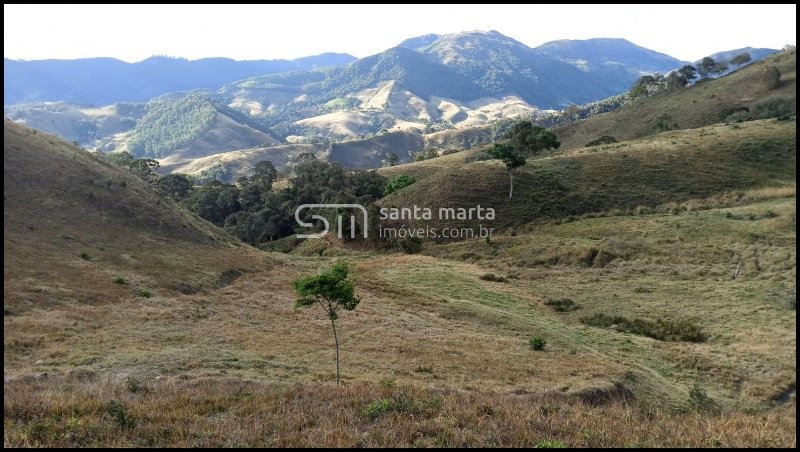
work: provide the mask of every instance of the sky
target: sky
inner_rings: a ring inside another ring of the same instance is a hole
[[[165,55],[184,58],[225,57],[236,59],[288,59],[328,52],[349,53],[359,58],[381,52],[408,38],[429,33],[442,34],[473,30],[495,30],[533,47],[552,40],[606,37],[627,39],[636,44],[687,61],[694,61],[715,52],[750,46],[776,48],[796,43],[796,5],[460,5],[193,5],[4,5],[4,57],[16,59],[66,59],[90,57],[112,57],[133,63],[154,55]]]

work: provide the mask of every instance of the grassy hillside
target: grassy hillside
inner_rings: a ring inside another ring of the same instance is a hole
[[[771,190],[745,191],[648,214],[579,219],[561,224],[530,224],[513,235],[447,244],[426,244],[425,255],[405,255],[361,249],[346,249],[361,305],[337,319],[342,356],[342,386],[337,388],[329,320],[315,310],[294,310],[293,279],[331,266],[332,256],[264,253],[234,242],[218,230],[187,215],[130,176],[57,139],[5,121],[4,138],[4,446],[216,446],[334,445],[339,446],[793,446],[796,441],[796,316],[796,213],[793,121],[767,121],[665,134],[612,149],[588,149],[532,161],[520,188],[550,171],[561,185],[594,201],[583,206],[600,207],[607,201],[591,192],[586,180],[594,164],[614,201],[670,198],[646,183],[644,167],[654,161],[666,189],[698,196],[716,186],[785,185]],[[505,194],[505,172],[493,164],[478,161],[440,170],[399,193],[406,196],[428,183],[430,198],[447,179],[462,183],[459,192],[479,196],[496,177],[496,192]],[[701,341],[659,339],[656,320],[702,332]],[[464,156],[454,155],[384,171],[431,167]],[[623,317],[614,325],[587,324],[582,318]],[[551,185],[543,184],[514,209],[537,208],[530,197]],[[531,338],[544,339],[543,350],[531,350]],[[569,306],[568,297],[578,309],[558,311],[553,306]],[[729,277],[742,257],[738,278]]]
[[[728,117],[736,118],[736,112],[747,111],[751,113],[771,103],[779,103],[781,108],[793,114],[796,110],[796,50],[792,49],[771,56],[718,79],[702,82],[688,88],[665,93],[631,103],[618,110],[555,129],[563,149],[579,148],[603,135],[613,136],[619,141],[635,139],[654,134],[665,129],[690,129],[726,121]],[[776,66],[781,74],[780,84],[775,89],[769,89],[764,80],[765,66]]]
[[[496,218],[491,224],[498,229],[542,220],[613,210],[631,211],[640,206],[656,206],[660,204],[710,196],[722,191],[793,183],[796,178],[796,124],[795,120],[779,121],[774,119],[730,125],[717,125],[699,129],[665,132],[652,137],[629,142],[578,149],[540,158],[529,159],[528,164],[517,170],[513,199],[508,199],[509,178],[505,167],[496,160],[463,163],[454,156],[382,170],[384,175],[410,174],[424,179],[383,199],[383,206],[409,207],[415,205],[437,209],[441,207],[493,207],[496,211]]]
[[[393,132],[383,134],[364,140],[357,140],[331,144],[329,160],[351,168],[375,168],[381,166],[381,161],[387,158],[391,153],[395,153],[401,162],[410,160],[410,153],[422,150],[424,143],[423,139],[419,135],[407,132]]]
[[[56,319],[64,312],[95,304],[105,305],[136,300],[140,290],[158,294],[160,290],[214,285],[223,273],[233,268],[244,267],[246,249],[238,250],[238,242],[207,223],[178,209],[173,202],[157,194],[137,178],[95,158],[90,154],[55,137],[4,120],[4,306],[10,312],[18,314],[48,306],[47,321]],[[115,284],[116,278],[122,278],[126,284]]]
[[[225,152],[195,159],[161,166],[162,171],[172,173],[181,173],[199,176],[206,172],[212,171],[216,167],[222,167],[224,175],[222,181],[229,183],[236,181],[239,177],[252,175],[253,166],[258,162],[264,160],[270,161],[279,169],[288,166],[295,158],[304,153],[311,153],[318,155],[326,150],[323,146],[308,144],[290,144]]]

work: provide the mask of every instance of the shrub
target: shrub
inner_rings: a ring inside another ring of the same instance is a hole
[[[672,116],[666,113],[661,114],[656,120],[655,126],[656,130],[660,132],[672,130],[678,127],[676,123],[674,122]]]
[[[776,118],[789,117],[794,113],[791,104],[786,99],[780,98],[769,98],[753,104],[750,110],[752,119],[759,119]]]
[[[566,312],[575,310],[580,308],[572,299],[566,298],[560,298],[558,299],[551,299],[545,302],[545,305],[550,306],[554,311],[561,312]]]
[[[127,284],[123,277],[118,277],[113,281],[117,284],[123,285]]]
[[[781,74],[778,68],[774,66],[770,66],[765,69],[763,76],[763,81],[765,86],[767,90],[772,90],[778,87],[780,83]]]
[[[663,341],[672,342],[684,341],[689,342],[704,342],[705,336],[697,325],[687,321],[673,321],[660,319],[653,321],[642,319],[629,319],[619,316],[608,316],[604,314],[595,314],[589,317],[582,318],[581,322],[591,326],[607,328],[612,328],[618,331],[644,336]]]
[[[80,258],[83,260],[87,260],[85,261],[91,260],[91,256],[85,252],[80,254]]]
[[[407,254],[414,254],[420,252],[422,249],[422,240],[418,237],[409,237],[404,239],[399,242],[400,249]]]
[[[589,142],[584,146],[588,147],[600,145],[605,144],[610,144],[619,142],[612,136],[604,135],[599,138],[595,140]]]
[[[417,181],[414,177],[406,175],[399,175],[392,178],[387,181],[384,187],[384,195],[388,195],[394,192],[411,185]]]
[[[432,374],[433,372],[432,368],[430,367],[426,367],[420,366],[415,369],[415,372],[419,373]]]
[[[132,375],[129,375],[126,380],[126,386],[127,388],[130,392],[134,393],[138,392],[141,386],[140,385],[141,383],[139,379]]]
[[[529,339],[529,345],[532,350],[537,351],[541,351],[543,350],[545,346],[547,341],[543,338],[539,336],[537,336]]]
[[[716,411],[718,407],[715,401],[710,397],[707,394],[703,388],[699,384],[695,383],[694,387],[689,391],[688,404],[690,409],[703,412]]]
[[[374,420],[380,415],[384,413],[388,412],[392,410],[392,402],[388,399],[382,399],[372,402],[366,406],[362,412],[364,416]]]
[[[497,276],[491,273],[488,273],[483,275],[479,278],[482,280],[494,282],[502,282],[504,283],[509,281],[506,277],[498,276]]]
[[[141,297],[142,298],[149,298],[151,297],[151,293],[148,291],[144,289],[141,289],[137,291],[137,296]]]
[[[112,418],[120,428],[131,428],[135,426],[135,419],[130,414],[125,406],[116,400],[112,400],[107,406],[106,411]]]

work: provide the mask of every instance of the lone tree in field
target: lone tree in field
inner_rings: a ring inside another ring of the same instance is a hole
[[[511,184],[510,188],[509,199],[513,197],[513,170],[526,164],[525,158],[539,151],[547,149],[556,149],[561,146],[555,134],[551,131],[537,125],[530,121],[520,121],[511,127],[505,136],[509,143],[498,143],[488,152],[491,156],[504,162],[508,170]]]
[[[343,261],[337,261],[330,270],[317,276],[304,277],[294,281],[293,286],[299,297],[295,303],[295,308],[303,308],[318,304],[322,307],[331,322],[336,346],[336,362],[337,386],[340,380],[339,359],[339,345],[335,322],[338,317],[338,313],[341,309],[348,311],[354,310],[360,301],[354,294],[354,287],[352,282],[347,280],[348,272],[348,264]]]
[[[515,169],[526,164],[526,160],[521,154],[516,151],[514,147],[508,144],[494,144],[493,148],[488,152],[491,156],[502,161],[505,164],[509,174],[510,180],[510,187],[509,198],[512,198],[513,192],[513,173]]]

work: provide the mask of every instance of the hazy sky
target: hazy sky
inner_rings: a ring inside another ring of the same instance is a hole
[[[712,53],[746,46],[779,48],[796,42],[796,5],[663,5],[659,6],[593,5],[490,5],[468,6],[434,5],[260,5],[178,6],[138,5],[108,6],[4,5],[4,57],[19,59],[71,58],[109,56],[132,62],[154,55],[180,56],[192,59],[221,56],[237,59],[288,59],[328,52],[343,52],[362,57],[381,52],[407,38],[428,33],[442,34],[470,30],[496,30],[533,47],[551,40],[602,37],[625,38],[639,45],[685,60],[693,61]]]

